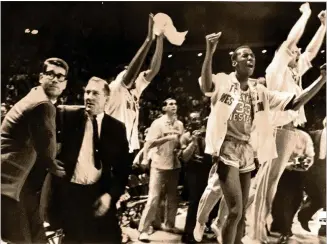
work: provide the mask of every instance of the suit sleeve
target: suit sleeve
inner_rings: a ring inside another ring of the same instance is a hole
[[[35,107],[31,112],[29,127],[31,132],[32,142],[36,151],[39,162],[44,162],[45,167],[51,167],[54,162],[56,153],[56,126],[55,122],[56,116],[56,112],[55,108],[52,104],[48,103],[42,103]]]
[[[124,125],[123,124],[120,128],[121,139],[120,148],[121,149],[120,154],[116,163],[112,165],[112,177],[109,192],[112,198],[112,203],[116,203],[124,192],[126,186],[128,182],[128,178],[130,173],[131,173],[132,159],[129,153],[129,148],[126,134],[126,130]]]

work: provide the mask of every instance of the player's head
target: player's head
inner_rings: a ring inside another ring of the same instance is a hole
[[[295,45],[290,49],[292,57],[292,58],[289,63],[288,66],[292,68],[296,68],[298,64],[299,59],[301,54],[301,48],[299,48]]]
[[[170,115],[176,115],[177,113],[177,103],[175,99],[171,98],[166,98],[168,99],[164,100],[162,110],[163,108],[164,113]]]
[[[68,65],[64,60],[57,58],[50,58],[46,60],[45,60],[43,64],[42,71],[39,76],[39,81],[45,92],[47,96],[51,99],[55,99],[61,95],[67,84]]]
[[[253,74],[255,66],[255,56],[253,52],[249,46],[239,46],[233,53],[231,57],[232,65],[237,73],[244,76],[250,76]]]
[[[191,112],[189,115],[189,125],[191,130],[196,130],[201,128],[202,122],[201,124],[201,119],[200,112],[196,111],[195,112]]]
[[[110,91],[108,83],[104,80],[100,78],[96,77],[92,77],[88,82],[87,87],[86,85],[84,96],[85,110],[91,115],[96,115],[100,113],[104,112],[105,106],[108,101],[110,93]]]

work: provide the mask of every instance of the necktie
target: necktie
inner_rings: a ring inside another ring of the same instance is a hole
[[[95,168],[99,170],[101,167],[101,163],[99,151],[99,141],[98,126],[96,118],[96,116],[94,116],[92,117],[93,133],[93,146],[94,158]]]

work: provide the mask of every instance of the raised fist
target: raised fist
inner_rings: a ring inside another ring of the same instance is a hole
[[[220,32],[218,33],[214,33],[210,34],[205,37],[206,38],[207,50],[209,52],[212,54],[215,52],[217,45],[219,41],[219,39],[222,33]]]
[[[320,18],[321,24],[325,25],[326,23],[326,10],[321,11],[318,15],[319,20]]]
[[[311,13],[311,11],[310,6],[308,2],[305,3],[300,6],[300,11],[301,13],[310,15]]]

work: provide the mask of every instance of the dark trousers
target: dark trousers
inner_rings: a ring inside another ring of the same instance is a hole
[[[193,235],[193,231],[196,223],[196,218],[198,206],[199,202],[204,191],[207,185],[208,177],[212,164],[195,162],[191,161],[187,163],[186,170],[186,175],[187,187],[188,193],[189,205],[187,213],[185,228],[184,230],[185,234]]]
[[[287,235],[291,230],[293,219],[303,199],[303,190],[307,193],[308,197],[298,214],[298,216],[303,221],[309,221],[314,214],[321,208],[326,209],[326,163],[321,159],[321,163],[318,159],[307,172],[302,172],[285,170],[279,182],[275,198],[273,202],[272,212],[273,220],[271,230]]]
[[[303,206],[299,212],[299,217],[305,221],[309,221],[314,214],[321,208],[325,208],[323,209],[326,210],[326,164],[325,160],[317,160],[308,171],[304,174],[304,184],[305,190],[308,196],[308,197]]]
[[[102,194],[98,183],[90,185],[83,185],[71,183],[53,176],[53,190],[52,203],[50,206],[50,225],[54,225],[57,228],[62,228],[65,236],[63,240],[65,244],[70,243],[121,243],[121,230],[118,224],[118,219],[116,216],[116,208],[115,203],[111,203],[110,209],[104,216],[96,217],[94,203]]]
[[[4,241],[12,243],[20,243],[24,244],[29,243],[47,243],[45,232],[39,213],[39,193],[32,193],[22,192],[19,203],[15,200],[4,195],[1,195],[1,237]]]
[[[270,230],[286,235],[290,233],[294,217],[297,211],[300,206],[303,199],[303,195],[304,185],[303,177],[305,172],[294,171],[284,170],[282,175],[278,184],[277,191],[273,202],[272,211],[273,222]]]

